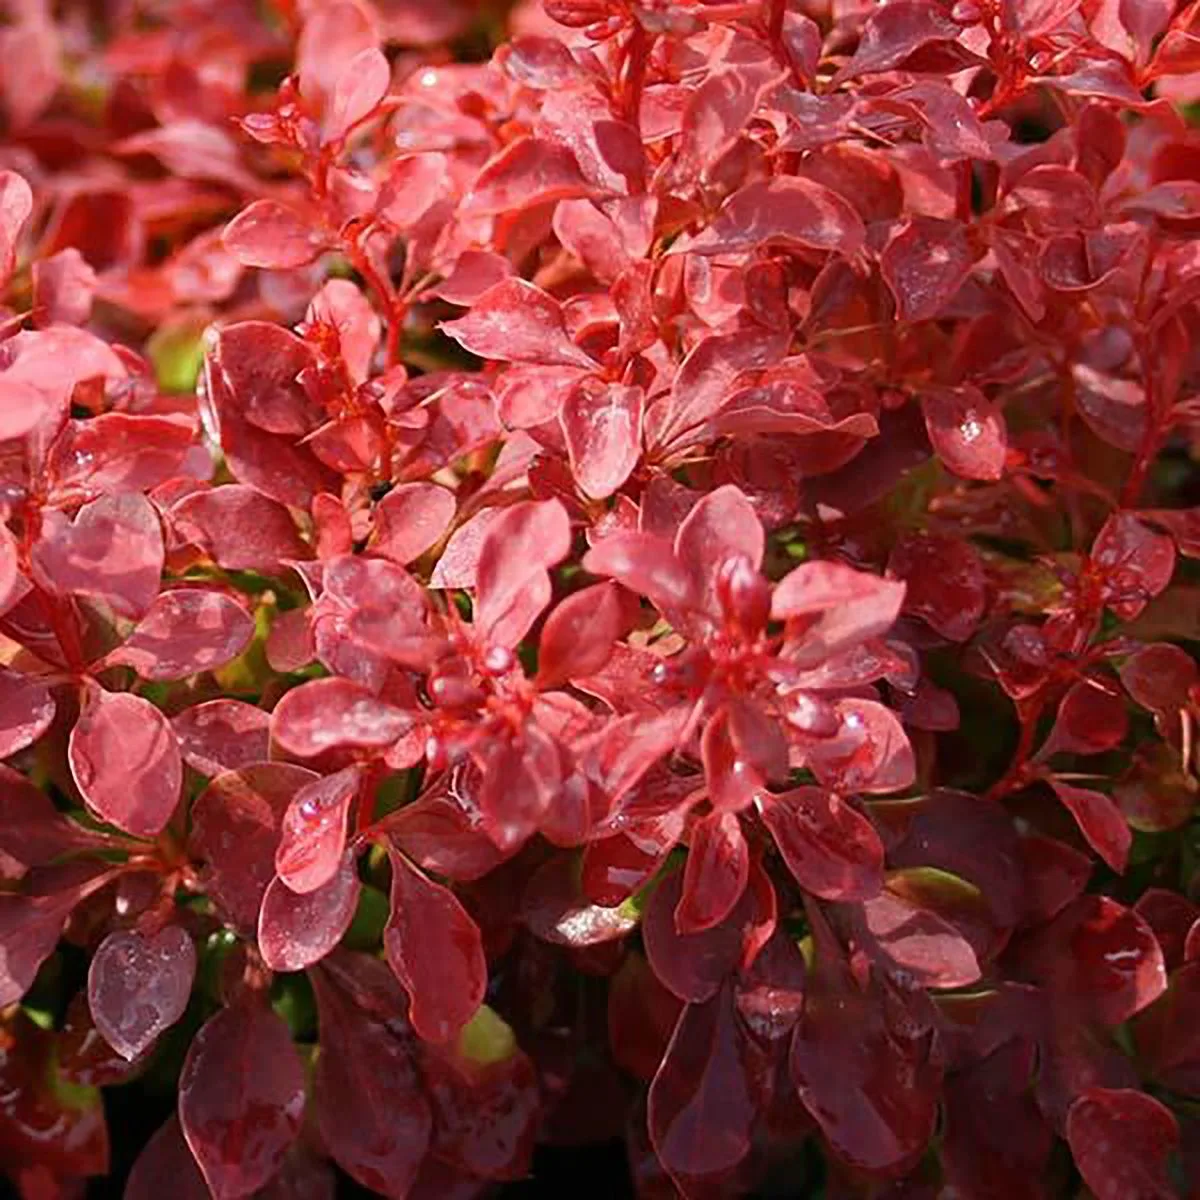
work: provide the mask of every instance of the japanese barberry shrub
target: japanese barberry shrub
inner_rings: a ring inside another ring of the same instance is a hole
[[[25,1200],[75,1197],[128,1154],[127,1198],[332,1197],[339,1177],[395,1199],[476,1197],[530,1173],[534,1147],[624,1140],[638,1196],[1045,1197],[1150,1200],[1200,1195],[1200,672],[1200,134],[1188,122],[1200,85],[1200,5],[1164,0],[555,0],[517,5],[459,0],[25,0],[0,25],[0,1164]],[[103,1102],[132,1094],[173,1113],[144,1146],[124,1147]]]

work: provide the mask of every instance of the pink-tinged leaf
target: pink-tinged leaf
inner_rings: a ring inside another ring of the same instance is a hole
[[[986,916],[985,904],[979,891],[951,874],[923,868],[892,873],[884,890],[863,903],[860,911],[865,947],[882,968],[899,981],[910,981],[927,988],[964,988],[978,981],[982,972],[973,946],[951,919],[957,917]]]
[[[606,499],[620,489],[634,469],[640,456],[644,393],[642,388],[614,383],[604,384],[582,381],[569,395],[559,415],[574,477],[583,493],[592,499]]]
[[[624,938],[637,926],[637,914],[623,907],[604,907],[589,902],[581,891],[576,859],[561,854],[550,859],[534,872],[521,895],[521,917],[530,930],[538,937],[553,944],[576,947],[600,945]]]
[[[1157,1099],[1140,1091],[1097,1087],[1087,1091],[1073,1103],[1067,1115],[1066,1136],[1080,1173],[1097,1200],[1127,1200],[1134,1196],[1148,1200],[1168,1200],[1177,1195],[1168,1171],[1168,1160],[1180,1145],[1180,1130],[1175,1116]]]
[[[35,582],[56,596],[83,595],[101,598],[120,614],[135,619],[143,615],[158,592],[165,556],[161,525],[152,505],[141,495],[129,493],[102,497],[81,507],[73,522],[57,511],[43,513],[42,533],[30,555]]]
[[[168,1120],[154,1133],[137,1158],[127,1180],[123,1200],[157,1200],[168,1194],[175,1200],[211,1200],[211,1193],[182,1132],[177,1114],[173,1113]]]
[[[318,777],[314,772],[285,763],[262,763],[219,774],[192,804],[189,854],[203,865],[201,873],[205,894],[211,898],[223,921],[245,936],[252,936],[257,926],[263,895],[275,874],[274,859],[282,817],[295,794]]]
[[[964,478],[991,481],[1002,477],[1007,449],[1007,430],[1003,412],[975,387],[966,383],[957,388],[936,388],[922,394],[922,406],[927,430],[934,449],[947,467]]]
[[[694,602],[692,576],[676,558],[669,542],[656,535],[639,532],[617,533],[603,539],[589,550],[583,560],[584,569],[594,575],[611,577],[634,593],[643,595],[664,613],[676,615],[688,609]]]
[[[179,1083],[178,1113],[183,1132],[215,1200],[236,1200],[267,1184],[279,1171],[300,1130],[305,1104],[304,1070],[285,1023],[268,1008],[252,1001],[217,1012],[199,1031],[188,1050]]]
[[[6,285],[14,269],[18,243],[22,232],[33,211],[33,194],[28,182],[20,175],[10,170],[5,170],[0,173],[0,289]]]
[[[950,69],[968,64],[973,57],[957,42],[963,30],[949,15],[936,5],[919,0],[898,0],[868,13],[855,53],[832,80],[835,87],[848,79],[895,70],[902,67],[915,57],[921,55],[935,65],[932,69]]]
[[[270,736],[270,714],[255,705],[231,699],[217,699],[192,706],[173,718],[172,724],[184,762],[202,775],[212,778],[224,771],[234,771],[251,764],[265,762],[269,758]]]
[[[808,178],[782,176],[766,181],[755,182],[734,193],[724,205],[710,226],[693,241],[681,243],[678,249],[701,254],[731,254],[771,244],[788,249],[836,252],[846,257],[855,256],[865,243],[865,227],[857,211],[837,193]]]
[[[326,112],[323,124],[323,134],[325,142],[332,142],[344,137],[349,130],[370,115],[378,106],[386,94],[391,80],[390,66],[381,51],[374,47],[363,50],[353,57],[340,72],[333,90],[332,100]]]
[[[381,749],[390,745],[410,729],[413,723],[412,715],[378,698],[362,686],[344,678],[332,677],[308,682],[286,693],[272,714],[272,737],[282,748],[299,757],[314,757],[334,747],[351,747],[363,749]]]
[[[287,972],[302,970],[321,960],[338,945],[353,920],[361,890],[354,852],[345,854],[332,875],[319,886],[302,894],[295,892],[280,878],[273,879],[265,891],[259,915],[257,937],[263,960],[272,970]]]
[[[1052,777],[1049,781],[1059,799],[1071,813],[1088,843],[1115,872],[1122,873],[1125,869],[1132,841],[1132,833],[1119,807],[1109,796],[1094,790],[1077,787]]]
[[[538,684],[545,691],[575,678],[594,674],[605,666],[625,625],[617,589],[611,584],[598,584],[575,593],[557,606],[546,620],[540,637],[538,659]]]
[[[716,1176],[732,1171],[750,1151],[758,1111],[745,1061],[748,1053],[736,1015],[732,987],[727,985],[705,1003],[687,1005],[681,1014],[660,1066],[649,1088],[648,1108],[650,1138],[661,1163],[688,1195],[687,1180]]]
[[[389,492],[374,508],[372,519],[374,533],[370,546],[371,551],[402,565],[412,562],[439,542],[453,519],[456,505],[454,494],[445,488],[431,483],[417,482],[400,485]]]
[[[35,261],[32,265],[33,305],[36,324],[42,327],[55,324],[85,325],[90,318],[94,295],[98,287],[98,274],[75,247],[68,247],[46,258]]]
[[[683,872],[675,871],[662,880],[654,890],[643,918],[642,931],[647,956],[658,980],[681,1000],[697,1004],[710,999],[735,969],[742,955],[743,930],[740,918],[745,904],[741,905],[730,919],[702,933],[692,935],[680,933],[677,926],[676,912],[682,896]]]
[[[433,1156],[477,1178],[504,1180],[527,1178],[542,1107],[537,1073],[531,1060],[512,1044],[512,1032],[491,1010],[484,1011],[476,1028],[485,1034],[476,1048],[468,1028],[456,1047],[420,1046],[421,1071],[434,1117]],[[442,1192],[432,1190],[426,1200],[441,1200]],[[472,1052],[477,1048],[484,1052],[481,1058]]]
[[[168,925],[152,937],[133,930],[111,932],[99,946],[89,968],[87,991],[92,1018],[107,1043],[129,1062],[143,1054],[163,1031],[175,1024],[187,1007],[197,964],[196,948],[187,933],[178,925]]]
[[[241,604],[223,593],[187,588],[160,593],[125,643],[106,657],[105,664],[130,666],[144,679],[163,681],[180,679],[219,667],[237,657],[248,646],[254,635],[254,620]]]
[[[1154,532],[1129,512],[1116,512],[1108,518],[1093,542],[1090,557],[1091,571],[1100,578],[1106,604],[1123,621],[1132,621],[1141,613],[1147,603],[1166,589],[1173,575],[1176,555],[1173,539],[1167,535]]]
[[[228,570],[276,570],[282,561],[308,558],[311,552],[300,537],[294,521],[285,507],[248,485],[232,484],[194,493],[183,500],[171,510],[170,517],[181,536],[203,547],[218,565]]]
[[[68,755],[72,776],[90,812],[98,819],[137,836],[153,837],[162,831],[178,804],[182,782],[182,761],[176,737],[166,717],[150,702],[131,693],[110,693],[94,688],[69,738]]]
[[[685,864],[681,897],[675,912],[676,928],[681,935],[691,935],[713,929],[728,917],[744,894],[749,876],[750,854],[737,814],[715,812],[698,820],[690,831],[688,856]]]
[[[481,878],[497,867],[503,859],[503,855],[480,826],[478,812],[468,814],[465,804],[458,800],[447,782],[445,795],[428,795],[403,807],[385,820],[388,835],[405,855],[426,870],[461,883]]]
[[[879,893],[883,882],[883,846],[871,822],[836,794],[817,787],[803,786],[789,792],[773,795],[765,793],[760,796],[762,818],[794,878],[804,890],[828,900],[865,900]]]
[[[112,493],[149,491],[178,474],[197,438],[193,421],[177,416],[159,416],[109,412],[81,420],[68,420],[53,442],[46,466],[52,485],[53,501],[64,507]]]
[[[795,639],[788,637],[801,664],[821,662],[837,652],[886,633],[897,619],[905,594],[904,583],[880,578],[835,562],[813,561],[796,567],[776,585],[772,599],[771,615],[775,620],[797,621],[799,633]]]
[[[314,367],[315,359],[312,348],[296,335],[274,323],[254,320],[238,322],[223,328],[218,336],[216,358],[239,414],[251,425],[268,433],[298,436],[307,435],[325,420],[327,414],[302,385],[300,376]]]
[[[537,205],[590,196],[596,190],[582,174],[575,156],[566,146],[535,137],[521,137],[506,146],[483,166],[463,203],[463,210],[472,216],[514,214]]]
[[[541,502],[525,502],[511,507],[489,528],[479,558],[476,579],[475,629],[479,638],[487,645],[511,648],[519,643],[551,598],[551,584],[547,570],[567,556],[571,543],[570,521],[563,506],[556,500]]]
[[[60,410],[58,398],[51,392],[40,389],[29,383],[7,377],[0,372],[0,441],[23,437]]]
[[[734,719],[726,707],[713,715],[705,725],[701,740],[701,752],[708,798],[715,813],[735,814],[748,808],[767,783],[763,772],[751,756],[743,757],[734,737],[731,727]],[[784,773],[786,773],[786,744],[784,747]],[[747,709],[739,711],[754,712]]]
[[[302,787],[290,804],[282,820],[280,840],[275,857],[276,872],[284,884],[295,893],[308,893],[320,888],[336,874],[342,862],[350,806],[357,795],[362,777],[362,768],[352,766]]]
[[[410,1019],[417,1034],[428,1041],[442,1043],[455,1037],[483,1003],[488,973],[479,929],[450,890],[426,878],[401,855],[393,852],[389,856],[392,866],[391,915],[383,936],[386,957],[410,997]],[[431,944],[439,947],[436,957],[429,954]]]
[[[358,1004],[333,975],[320,969],[311,974],[318,1009],[322,1054],[318,1057],[314,1082],[318,1124],[324,1144],[337,1163],[362,1186],[385,1196],[408,1196],[432,1138],[432,1117],[413,1060],[411,1043],[400,1030],[389,1026],[387,1014],[368,1011]]]
[[[54,700],[47,688],[36,679],[0,666],[0,758],[6,758],[31,745],[47,730],[53,720],[56,708]]]
[[[804,1012],[793,1038],[790,1059],[791,1075],[806,1108],[816,1120],[835,1153],[851,1167],[871,1172],[898,1172],[920,1155],[934,1131],[941,1071],[930,1055],[933,1032],[911,1008],[912,1001],[874,976],[863,986],[855,979],[821,916],[812,908],[816,923],[816,967],[809,973]]]
[[[846,792],[884,793],[910,787],[915,779],[915,761],[912,747],[895,714],[878,702],[848,698],[836,702],[834,707],[839,723],[839,734],[829,738],[808,738],[805,747],[805,762],[822,784]]]
[[[958,222],[930,217],[909,217],[890,239],[880,258],[881,271],[896,301],[898,318],[905,321],[921,321],[935,318],[954,297],[970,273],[975,258],[962,225]]]
[[[725,611],[727,616],[748,615],[729,611],[729,601],[734,600],[733,608],[737,610],[736,598],[755,589],[754,575],[761,566],[765,543],[763,528],[754,507],[738,487],[726,484],[709,493],[696,503],[680,526],[674,542],[675,556],[691,574],[691,590],[705,610],[715,617]],[[722,574],[732,559],[740,559],[749,570],[745,588],[735,586],[733,594],[723,587]],[[765,593],[759,598],[761,611],[758,615],[765,624],[767,614],[767,600]]]
[[[5,526],[0,528],[0,617],[20,599],[26,581],[21,573],[16,543],[10,531]]]
[[[491,288],[479,298],[465,317],[441,325],[442,331],[481,358],[521,363],[575,367],[593,371],[597,364],[572,341],[567,331],[561,307],[555,299],[529,282],[519,279],[507,279]]]
[[[253,202],[239,213],[225,228],[222,237],[225,246],[239,262],[246,266],[280,270],[302,267],[314,261],[324,249],[324,240],[305,216],[289,206],[273,200],[261,199]]]

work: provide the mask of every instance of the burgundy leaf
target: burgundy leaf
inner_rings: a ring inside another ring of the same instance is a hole
[[[17,876],[30,868],[49,865],[55,858],[73,851],[104,849],[107,845],[106,835],[84,829],[58,812],[51,797],[23,776],[6,767],[0,766],[0,879],[14,868]]]
[[[209,1200],[212,1194],[183,1135],[177,1114],[173,1113],[151,1137],[140,1153],[129,1175],[124,1194],[124,1200],[151,1200],[169,1194],[177,1200]]]
[[[57,945],[67,919],[80,897],[75,892],[33,897],[11,892],[0,892],[0,1006],[6,1007],[17,1002],[32,985],[42,964],[53,952]]]
[[[137,836],[154,837],[164,828],[178,804],[182,782],[182,760],[176,736],[164,715],[147,700],[129,693],[109,693],[95,687],[90,693],[79,720],[70,734],[68,754],[72,776],[90,811],[99,819]]]
[[[1060,800],[1069,810],[1087,841],[1112,869],[1120,873],[1124,871],[1132,842],[1132,834],[1118,805],[1109,797],[1097,791],[1078,787],[1052,777],[1049,782]]]
[[[198,959],[193,941],[179,925],[168,925],[152,937],[133,931],[115,931],[107,936],[94,955],[88,973],[88,997],[90,1010],[98,1030],[115,1050],[130,1062],[140,1056],[159,1036],[182,1016],[188,1002]]]
[[[734,1169],[750,1151],[756,1114],[751,1083],[744,1062],[743,1038],[735,1012],[732,987],[727,985],[709,1000],[684,1007],[660,1066],[650,1086],[648,1104],[650,1137],[662,1164],[686,1191],[689,1178],[716,1176]]]
[[[392,867],[391,915],[383,939],[387,959],[411,998],[410,1019],[418,1035],[432,1042],[445,1042],[457,1035],[483,1002],[487,980],[487,968],[479,930],[452,892],[426,878],[399,853],[389,854]],[[427,952],[432,944],[438,947],[436,959]]]
[[[550,859],[535,872],[524,889],[521,900],[521,916],[533,934],[553,944],[582,947],[601,944],[625,937],[637,924],[636,914],[620,907],[607,908],[590,902],[581,893],[576,861],[560,855]]]
[[[690,834],[689,852],[685,865],[681,898],[676,909],[675,919],[678,932],[684,935],[700,933],[711,929],[727,918],[745,892],[750,864],[749,850],[736,814],[715,812],[695,822]]]
[[[286,1154],[299,1133],[305,1105],[304,1070],[285,1023],[269,1009],[251,1001],[220,1011],[201,1028],[189,1048],[179,1083],[178,1114],[183,1132],[215,1200],[230,1200],[247,1195],[269,1182],[282,1167]]]
[[[587,354],[574,343],[568,335],[560,305],[551,296],[524,280],[508,279],[495,285],[477,299],[468,315],[442,325],[442,330],[471,352],[485,358],[511,362],[566,366],[592,370],[597,366]]]
[[[1098,1200],[1122,1200],[1134,1196],[1167,1200],[1177,1194],[1169,1178],[1167,1160],[1179,1144],[1180,1128],[1173,1114],[1159,1100],[1138,1091],[1098,1087],[1090,1089],[1076,1100],[1068,1112],[1066,1135],[1080,1173]]]
[[[331,876],[320,885],[302,894],[295,892],[280,878],[274,878],[265,890],[258,922],[258,945],[264,961],[272,970],[288,972],[301,970],[319,961],[338,945],[353,920],[361,890],[354,853],[347,851]]]
[[[322,1053],[318,1057],[314,1082],[319,1127],[326,1146],[338,1164],[360,1184],[385,1196],[406,1197],[417,1175],[432,1136],[432,1118],[412,1058],[412,1046],[400,1030],[391,1028],[382,1014],[371,1013],[354,1004],[332,976],[319,969],[311,974],[319,1012]]]
[[[184,762],[202,775],[212,778],[224,771],[234,771],[253,763],[264,762],[269,758],[270,732],[270,715],[255,705],[231,699],[218,699],[198,704],[186,709],[171,721]]]
[[[1139,615],[1149,600],[1163,592],[1171,581],[1175,564],[1175,546],[1170,536],[1154,532],[1130,513],[1117,511],[1108,518],[1093,542],[1090,559],[1093,572],[1099,576],[1107,605],[1122,620],[1131,621]]]

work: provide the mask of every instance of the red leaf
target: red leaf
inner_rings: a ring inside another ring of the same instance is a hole
[[[883,847],[872,824],[838,795],[821,788],[804,786],[775,796],[765,792],[760,798],[762,818],[794,878],[807,891],[829,900],[865,900],[877,894],[882,887]]]
[[[521,899],[521,917],[531,931],[542,940],[555,944],[576,947],[599,945],[623,938],[637,926],[637,915],[618,907],[604,907],[591,903],[581,892],[576,859],[561,855],[551,858],[535,871],[523,891]]]
[[[31,745],[49,728],[56,711],[55,702],[49,691],[35,679],[0,666],[0,758],[6,758]]]
[[[904,583],[879,578],[835,562],[814,561],[802,564],[787,575],[776,585],[772,599],[771,617],[777,620],[797,620],[802,633],[795,643],[800,649],[799,661],[806,664],[819,662],[842,650],[888,632],[898,615],[905,595]]]
[[[177,1114],[173,1113],[168,1120],[153,1134],[134,1164],[126,1184],[124,1200],[157,1200],[168,1193],[175,1200],[211,1200],[211,1193],[182,1132]]]
[[[642,933],[647,956],[657,978],[676,996],[687,1002],[700,1003],[713,997],[736,966],[741,956],[743,934],[740,907],[731,918],[704,932],[690,935],[679,932],[675,915],[682,895],[683,873],[675,870],[661,881],[654,890],[643,918]]]
[[[187,1007],[196,968],[196,948],[188,935],[179,925],[168,925],[151,938],[136,931],[113,931],[100,944],[90,965],[88,977],[88,1001],[94,1022],[106,1041],[129,1062],[143,1054],[163,1031],[175,1024]]]
[[[372,551],[405,566],[421,556],[441,539],[454,517],[456,504],[454,494],[445,488],[431,483],[409,483],[394,488],[376,506],[373,513],[374,534],[370,547]]]
[[[20,774],[0,765],[0,878],[8,877],[7,872],[16,867],[16,877],[30,868],[49,865],[55,858],[77,850],[99,850],[107,848],[108,840],[105,835],[82,828],[58,812],[51,797]]]
[[[1078,1002],[1093,1010],[1106,1026],[1117,1026],[1148,1006],[1166,990],[1167,982],[1162,950],[1150,927],[1133,911],[1106,897],[1088,896],[1060,918],[1064,929],[1070,929],[1069,952],[1064,956],[1058,948],[1053,966],[1056,976],[1066,975]]]
[[[199,1031],[189,1049],[180,1078],[178,1108],[182,1130],[215,1200],[236,1200],[267,1184],[279,1172],[288,1150],[299,1134],[305,1103],[304,1070],[285,1023],[267,1008],[251,1002],[217,1012]]]
[[[164,828],[178,804],[182,782],[182,759],[173,730],[161,712],[146,700],[130,693],[109,693],[94,687],[89,696],[79,720],[69,736],[68,755],[72,775],[90,811],[98,819],[137,836],[154,837]]]
[[[1090,560],[1092,570],[1101,580],[1105,602],[1123,621],[1133,621],[1142,611],[1149,600],[1163,592],[1170,583],[1175,564],[1175,547],[1171,537],[1154,532],[1129,512],[1116,512],[1107,519],[1092,545]]]
[[[391,71],[388,61],[379,49],[372,47],[359,52],[342,69],[333,90],[332,98],[323,122],[323,136],[327,143],[343,138],[350,129],[371,114],[385,97],[391,81]]]
[[[42,390],[29,383],[0,374],[0,441],[24,437],[59,411],[58,397],[51,392]]]
[[[390,745],[411,728],[414,719],[410,714],[376,697],[365,688],[347,679],[331,677],[310,681],[286,693],[272,714],[272,737],[283,749],[299,757],[313,757],[335,747],[345,747],[381,749]]]
[[[358,792],[362,777],[362,768],[353,766],[306,785],[293,798],[282,820],[280,841],[275,856],[276,871],[283,883],[295,893],[311,892],[328,882],[338,870],[343,858],[349,809]]]
[[[834,707],[840,726],[838,734],[831,738],[810,738],[806,741],[805,758],[809,768],[823,785],[845,792],[883,793],[910,787],[915,780],[915,760],[912,747],[895,714],[875,701],[849,698],[837,701]]]
[[[941,50],[947,62],[935,59],[941,65],[963,65],[970,60],[965,48],[956,45],[963,29],[936,5],[918,0],[897,0],[870,12],[865,20],[857,48],[851,60],[838,72],[833,81],[834,86],[861,75],[877,74],[901,68],[908,60],[922,51]]]
[[[32,263],[33,305],[36,323],[41,327],[56,324],[83,325],[88,322],[99,280],[95,271],[75,247],[69,247]]]
[[[962,225],[958,222],[928,217],[909,217],[892,236],[880,258],[881,271],[895,299],[899,318],[905,321],[921,321],[937,317],[957,293],[971,271],[974,258]]]
[[[302,970],[321,960],[338,945],[353,920],[361,889],[356,867],[356,855],[351,851],[345,854],[332,875],[319,886],[302,894],[296,893],[278,876],[266,887],[258,922],[258,945],[264,961],[272,970],[288,972]]]
[[[976,388],[968,384],[954,389],[935,389],[922,393],[922,404],[927,431],[935,450],[947,467],[964,478],[988,481],[999,479],[1003,474],[1007,448],[1007,432],[1003,413]]]
[[[699,254],[726,254],[749,250],[765,245],[777,245],[787,249],[829,251],[852,257],[863,247],[866,229],[856,210],[837,193],[808,178],[784,176],[753,183],[734,193],[724,205],[710,226],[693,241],[680,243],[680,249]]]
[[[891,991],[886,983],[872,978],[864,988],[856,982],[822,919],[817,915],[816,966],[809,974],[804,1013],[792,1039],[790,1071],[805,1106],[816,1120],[835,1153],[854,1168],[876,1173],[899,1171],[921,1154],[934,1130],[941,1071],[930,1058],[931,1036],[901,993]]]
[[[263,199],[253,202],[239,213],[225,228],[222,238],[225,245],[238,261],[247,266],[280,270],[300,267],[314,261],[324,249],[324,240],[303,215],[278,201]]]
[[[557,686],[573,678],[589,676],[602,669],[612,654],[614,645],[622,631],[624,620],[617,591],[612,584],[598,584],[584,589],[567,598],[554,609],[544,624],[539,643],[537,682],[544,691]]]
[[[202,775],[210,777],[269,759],[270,729],[270,715],[257,706],[231,699],[217,699],[187,708],[172,720],[172,724],[184,762]]]
[[[674,544],[675,555],[692,576],[692,590],[702,609],[716,617],[723,612],[734,619],[751,616],[752,626],[767,619],[766,596],[753,596],[757,590],[753,576],[760,568],[764,552],[765,538],[762,526],[752,504],[738,487],[726,484],[707,494],[695,504],[679,527]],[[751,571],[740,573],[746,585],[732,593],[722,585],[732,582],[728,577],[722,582],[721,573],[733,559],[740,559]],[[762,611],[754,614],[738,611],[737,598],[758,600]]]
[[[386,958],[410,996],[410,1019],[417,1034],[431,1042],[445,1042],[456,1036],[483,1003],[487,980],[487,968],[479,930],[453,893],[423,876],[401,854],[389,853],[392,868],[392,911],[383,939]],[[429,954],[430,946],[439,947],[436,956]]]
[[[1140,1091],[1094,1087],[1079,1097],[1068,1111],[1066,1135],[1081,1175],[1098,1200],[1127,1200],[1132,1196],[1169,1200],[1177,1194],[1168,1175],[1168,1159],[1179,1146],[1180,1132],[1175,1116],[1159,1101]]]
[[[650,1138],[660,1161],[688,1195],[687,1180],[730,1173],[749,1153],[757,1114],[750,1079],[743,1061],[746,1052],[735,1012],[732,987],[727,985],[708,1001],[684,1007],[660,1066],[649,1088],[648,1106]]]
[[[228,570],[276,570],[284,560],[310,558],[310,551],[301,539],[291,516],[285,507],[247,485],[233,484],[195,493],[182,500],[170,513],[181,536],[202,546],[218,565]]]
[[[903,537],[893,549],[889,562],[889,570],[905,582],[904,611],[921,618],[937,632],[951,641],[963,642],[974,632],[983,616],[986,605],[986,579],[982,561],[974,547],[966,540],[935,534],[921,533]]]
[[[550,600],[551,584],[547,569],[564,559],[570,550],[571,532],[567,513],[558,501],[526,502],[511,507],[488,529],[479,558],[476,579],[475,631],[485,645],[513,648],[524,638],[533,622]]]
[[[689,852],[685,864],[681,897],[675,911],[676,929],[683,935],[696,934],[712,929],[728,917],[744,894],[749,876],[750,855],[737,815],[729,812],[715,812],[698,820],[690,831]]]
[[[189,588],[181,588],[161,593],[153,602],[126,642],[106,657],[105,665],[129,665],[145,680],[175,680],[216,668],[237,657],[248,646],[254,635],[254,620],[241,604],[225,594]]]
[[[619,490],[637,465],[641,451],[641,432],[644,394],[642,388],[614,383],[601,384],[586,379],[570,392],[559,415],[574,477],[581,491],[592,499],[605,499]]]
[[[165,557],[161,527],[155,511],[142,495],[128,493],[103,497],[82,506],[72,523],[58,511],[44,512],[41,538],[33,546],[31,562],[36,582],[56,596],[85,595],[103,599],[122,615],[136,619],[148,608],[157,593]]]
[[[5,286],[14,269],[19,238],[33,211],[33,195],[30,186],[22,176],[11,170],[0,171],[0,287]],[[4,433],[3,437],[20,436]]]
[[[1084,678],[1072,685],[1060,703],[1055,724],[1038,754],[1038,758],[1045,758],[1054,753],[1063,752],[1084,755],[1103,753],[1120,745],[1128,730],[1128,719],[1124,699],[1112,692],[1100,681]]]
[[[56,948],[65,923],[80,897],[77,892],[72,892],[33,897],[13,892],[0,892],[0,1006],[6,1007],[17,1002],[32,985],[42,964]]]
[[[513,362],[576,367],[591,371],[597,366],[588,355],[573,342],[567,332],[560,304],[544,291],[521,279],[507,279],[491,288],[477,299],[468,315],[442,325],[440,329],[471,352],[483,358]]]
[[[1089,844],[1112,869],[1119,873],[1124,872],[1132,842],[1132,834],[1118,805],[1107,795],[1093,790],[1076,787],[1052,777],[1049,782],[1062,803],[1068,808]]]
[[[318,1058],[314,1083],[319,1129],[330,1154],[360,1185],[386,1196],[406,1196],[419,1171],[432,1137],[432,1118],[412,1058],[412,1047],[399,1031],[390,1027],[384,1014],[368,1012],[354,1002],[331,975],[319,969],[311,974],[318,1007],[322,1052]]]
[[[252,936],[257,926],[264,892],[274,876],[274,859],[282,817],[293,797],[305,785],[319,778],[314,772],[285,763],[263,763],[220,774],[192,804],[189,854],[204,865],[201,875],[205,892],[215,904],[224,922],[245,936]]]
[[[535,137],[521,137],[510,143],[489,160],[480,171],[463,203],[463,211],[473,216],[517,213],[534,206],[592,195],[596,191],[580,171],[575,155],[565,146]]]

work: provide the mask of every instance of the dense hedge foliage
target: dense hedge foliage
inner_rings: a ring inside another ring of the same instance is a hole
[[[1197,807],[1200,605],[1200,138],[1186,118],[1200,84],[1200,8],[1163,0],[556,0],[518,5],[466,0],[9,0],[0,48],[0,1160],[24,1200],[82,1196],[125,1134],[105,1121],[105,1096],[178,1097],[125,1184],[129,1200],[332,1197],[340,1176],[382,1196],[455,1200],[528,1175],[534,1147],[623,1139],[639,1197],[1056,1198],[1147,1200],[1200,1194],[1200,819]]]

